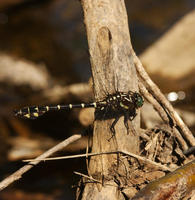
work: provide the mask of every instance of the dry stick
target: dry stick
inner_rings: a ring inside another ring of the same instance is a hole
[[[95,179],[92,177],[78,172],[74,172],[75,174],[89,179],[95,182],[102,184],[102,182],[96,179]]]
[[[163,170],[168,171],[172,171],[174,170],[170,168],[155,162],[144,157],[134,154],[130,152],[124,151],[126,150],[122,150],[118,152],[131,156],[132,157],[138,158],[137,159],[150,164],[157,167],[162,169]]]
[[[93,182],[100,183],[102,186],[103,184],[104,183],[103,182],[93,178],[93,177],[83,174],[79,172],[74,172],[75,174],[83,177],[93,181]],[[106,184],[103,185],[106,185],[111,186],[118,187],[118,185],[110,184],[106,183]]]
[[[21,178],[23,174],[29,170],[34,166],[38,164],[40,161],[40,159],[43,159],[62,149],[71,143],[81,138],[81,135],[74,135],[70,137],[62,142],[58,144],[41,155],[39,156],[31,162],[24,166],[8,177],[4,179],[4,180],[0,182],[0,190],[2,190],[8,186],[8,185]]]
[[[136,55],[134,51],[133,52],[133,56],[136,69],[141,78],[145,81],[143,82],[146,83],[148,87],[154,95],[162,104],[167,110],[170,114],[171,116],[174,120],[177,126],[182,130],[182,134],[188,141],[190,145],[195,146],[195,139],[192,134],[188,127],[185,124],[178,114],[174,109],[170,103],[161,92],[157,85],[152,81],[147,73],[143,67],[141,62],[137,56]]]
[[[91,176],[86,175],[79,172],[74,172],[75,174],[81,176],[90,180],[91,180],[96,183],[100,183],[102,186],[103,184],[105,185],[114,186],[114,187],[118,187],[118,185],[110,184],[107,183],[105,184],[102,182],[104,181],[100,181],[96,179]]]
[[[166,113],[159,103],[158,102],[148,91],[144,85],[140,80],[139,82],[139,88],[141,93],[148,101],[149,102],[153,105],[154,109],[156,110],[162,119],[165,123],[169,124],[169,120]],[[183,150],[187,150],[188,148],[188,147],[185,141],[182,137],[178,131],[174,126],[173,128],[173,132],[175,135],[175,136],[178,140],[180,144],[181,145]]]
[[[145,129],[140,128],[139,131],[139,133],[140,137],[141,137],[147,141],[150,141],[151,138],[145,133]]]
[[[39,161],[55,160],[66,159],[77,158],[81,157],[96,156],[106,154],[113,154],[120,153],[128,155],[144,162],[146,162],[152,165],[167,171],[172,171],[172,169],[163,165],[160,164],[148,159],[143,157],[127,151],[121,150],[116,151],[105,152],[93,153],[81,154],[66,156],[64,156],[52,158],[39,159]],[[35,160],[31,159],[33,160],[28,159],[30,160],[22,160],[25,162],[31,162]]]
[[[152,96],[142,82],[139,79],[139,89],[141,93],[146,99],[149,102],[153,105],[155,109],[158,113],[159,115],[165,123],[169,123],[169,117],[168,119],[167,115],[164,110],[154,97]]]

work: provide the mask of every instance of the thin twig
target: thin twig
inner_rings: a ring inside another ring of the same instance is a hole
[[[193,146],[195,146],[195,139],[192,134],[188,127],[185,124],[168,100],[167,100],[158,87],[150,78],[147,73],[143,67],[141,62],[137,56],[136,55],[134,51],[132,51],[134,59],[135,66],[137,71],[139,75],[152,93],[159,102],[161,102],[164,107],[169,113],[172,118],[175,122],[177,126],[178,127],[182,130],[181,133],[184,138]]]
[[[99,184],[104,185],[102,184],[104,183],[98,180],[93,178],[93,177],[83,174],[79,172],[73,172],[76,174],[80,176],[84,177],[97,183],[101,183]],[[105,185],[111,186],[118,187],[118,185],[110,184],[106,183],[108,184],[104,184]]]
[[[152,165],[167,171],[172,171],[172,169],[170,168],[155,162],[141,156],[137,155],[133,153],[128,152],[123,150],[119,150],[117,151],[104,152],[94,153],[80,154],[68,156],[57,157],[51,158],[40,159],[39,161],[57,160],[63,159],[67,159],[83,157],[92,156],[96,156],[106,154],[113,154],[120,153],[125,154],[138,159],[142,161],[146,162]],[[24,160],[24,162],[31,162],[35,160],[33,160]]]
[[[54,153],[62,149],[71,143],[72,143],[81,138],[81,135],[74,135],[70,137],[62,142],[58,144],[41,155],[39,156],[35,159],[26,165],[21,168],[11,175],[0,182],[0,191],[2,190],[15,181],[21,178],[24,173],[31,169],[31,168],[41,162],[39,161],[43,159],[44,159],[50,156]]]
[[[134,154],[133,153],[122,150],[123,151],[119,151],[119,152],[130,156],[138,159],[144,162],[146,162],[152,165],[162,169],[163,170],[168,171],[172,171],[174,170],[170,168],[155,162],[144,157]]]
[[[96,179],[95,179],[92,177],[78,172],[73,172],[78,175],[86,178],[98,183],[102,184],[102,182]]]
[[[169,123],[169,120],[165,112],[161,106],[156,100],[149,92],[142,82],[139,80],[138,84],[139,86],[139,90],[141,94],[145,97],[148,102],[152,104],[155,110],[157,111],[159,115],[165,123]]]
[[[144,132],[146,132],[145,129],[140,128],[139,131],[139,136],[146,140],[146,141],[150,141],[150,137]]]
[[[158,102],[149,92],[141,81],[139,81],[139,88],[141,93],[148,101],[149,102],[153,105],[154,109],[158,112],[159,115],[166,124],[169,124],[169,120],[167,116],[167,114]],[[178,140],[183,150],[187,150],[188,148],[188,147],[185,141],[182,137],[178,131],[174,126],[172,129],[175,136]]]

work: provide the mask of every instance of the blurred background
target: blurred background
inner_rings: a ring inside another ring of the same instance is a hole
[[[88,126],[92,123],[93,110],[83,111],[75,110],[64,112],[51,112],[35,120],[28,120],[16,118],[12,111],[27,105],[36,105],[87,102],[93,99],[92,90],[88,83],[91,75],[87,41],[83,21],[82,9],[79,0],[0,0],[0,6],[0,179],[3,179],[24,165],[20,160],[30,158],[34,158],[64,139],[74,134],[81,134],[86,135],[79,141],[71,145],[57,155],[73,154],[84,152],[88,141],[87,136],[92,131]],[[149,74],[178,110],[189,127],[194,131],[195,127],[195,81],[194,77],[195,73],[195,0],[127,0],[126,4],[129,20],[131,38],[133,47],[140,58]],[[86,174],[86,162],[84,158],[78,159],[43,162],[25,174],[23,178],[11,185],[0,193],[0,199],[5,200],[11,199],[18,200],[36,200],[53,199],[57,200],[66,199],[70,200],[74,199],[75,190],[80,178],[72,172],[77,171]],[[149,106],[142,109],[145,128],[149,128],[160,122],[150,116],[145,116],[144,110],[153,109]]]

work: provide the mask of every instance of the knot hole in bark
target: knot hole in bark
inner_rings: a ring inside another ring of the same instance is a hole
[[[109,58],[110,51],[112,40],[112,36],[110,30],[106,27],[101,27],[98,32],[97,37],[98,46],[100,51],[100,53],[105,60],[107,60],[107,58]]]
[[[104,26],[98,30],[97,37],[97,41],[96,39],[97,45],[97,61],[98,65],[96,66],[98,73],[98,80],[100,86],[101,84],[101,86],[100,92],[101,94],[103,89],[107,94],[111,92],[113,83],[111,83],[112,77],[113,79],[113,74],[114,74],[112,65],[113,53],[112,40],[112,36],[111,32],[108,27],[104,27]]]

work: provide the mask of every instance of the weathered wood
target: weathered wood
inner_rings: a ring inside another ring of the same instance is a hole
[[[131,53],[131,44],[128,26],[128,22],[125,5],[123,0],[81,0],[84,13],[84,22],[86,26],[92,72],[94,88],[95,99],[98,100],[104,99],[107,93],[111,94],[117,91],[138,91],[138,86],[136,72]],[[91,176],[104,184],[104,185],[92,183],[86,184],[82,197],[83,200],[98,199],[124,199],[116,183],[116,178],[119,174],[122,176],[127,176],[128,170],[128,161],[120,155],[109,154],[111,155],[102,155],[91,158],[88,172]],[[135,153],[139,153],[139,140],[138,133],[134,136],[132,132],[128,134],[123,122],[123,116],[115,126],[116,134],[110,141],[112,134],[110,131],[110,126],[114,119],[100,120],[96,120],[94,124],[94,128],[92,152],[114,151],[120,149]],[[135,119],[128,125],[133,124],[135,130],[139,130],[139,112]]]
[[[195,188],[195,161],[193,161],[179,168],[173,172],[168,174],[165,176],[161,178],[150,183],[138,193],[134,196],[132,200],[166,200],[170,199],[169,200],[173,199],[178,200],[188,196]]]

